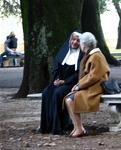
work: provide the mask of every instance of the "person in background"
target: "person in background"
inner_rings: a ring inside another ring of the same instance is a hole
[[[40,133],[45,134],[45,133],[58,134],[63,134],[63,132],[65,128],[65,126],[68,126],[69,122],[69,117],[67,113],[66,114],[66,110],[62,111],[62,104],[64,96],[70,91],[73,86],[78,80],[79,63],[83,56],[83,52],[80,49],[80,38],[81,34],[78,32],[73,32],[70,37],[70,40],[67,40],[64,44],[62,48],[60,50],[55,59],[54,68],[52,74],[53,72],[53,78],[50,84],[43,90],[42,95],[41,115],[40,126],[36,133]]]
[[[14,66],[16,66],[16,62],[15,58],[18,56],[24,57],[22,55],[24,54],[21,53],[16,51],[17,47],[17,40],[19,40],[15,37],[15,33],[13,32],[11,32],[9,36],[7,36],[5,41],[4,44],[4,52],[0,55],[0,59],[1,67],[3,67],[4,56],[6,55],[7,56],[12,56],[13,58],[13,62]]]
[[[99,48],[96,48],[97,44],[97,42],[94,35],[93,34],[89,32],[86,32],[81,35],[80,44],[82,50],[85,54],[81,62],[80,66],[79,81],[73,87],[71,91],[68,95],[65,96],[64,101],[68,111],[70,117],[73,123],[74,128],[70,134],[71,137],[78,137],[83,136],[86,132],[86,131],[83,125],[80,114],[82,112],[95,112],[99,110],[100,98],[101,94],[103,94],[103,90],[101,86],[101,82],[108,79],[109,77],[110,69],[106,60]]]

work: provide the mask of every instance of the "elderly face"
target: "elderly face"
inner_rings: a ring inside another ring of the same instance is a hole
[[[87,52],[89,48],[90,47],[88,47],[83,43],[80,44],[81,49],[84,53],[88,53]]]
[[[71,48],[76,49],[80,47],[80,40],[79,36],[75,35],[73,35],[70,42]]]

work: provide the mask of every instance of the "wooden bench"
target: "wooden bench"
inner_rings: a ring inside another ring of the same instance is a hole
[[[116,132],[121,130],[121,92],[120,94],[106,95],[102,95],[101,98],[101,103],[103,103],[107,104],[108,107],[110,111],[110,112],[112,119],[114,115],[113,115],[115,112],[115,116],[116,114],[118,120],[120,121],[118,125],[116,125],[113,127],[109,127],[109,130],[112,131]],[[41,99],[42,97],[42,93],[37,93],[35,94],[28,94],[27,97],[30,98]]]
[[[37,98],[41,99],[42,97],[42,93],[37,93],[33,94],[28,94],[27,97],[30,98]]]

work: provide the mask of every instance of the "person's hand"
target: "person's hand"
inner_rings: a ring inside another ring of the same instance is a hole
[[[64,84],[65,81],[64,80],[60,80],[58,79],[54,81],[54,85],[57,86]]]
[[[66,81],[62,80],[59,80],[59,85],[65,84],[63,83]]]
[[[53,82],[55,86],[57,86],[59,82],[59,79],[58,79]]]
[[[73,92],[74,91],[78,91],[79,89],[79,85],[77,84],[75,85],[74,85],[71,91]]]

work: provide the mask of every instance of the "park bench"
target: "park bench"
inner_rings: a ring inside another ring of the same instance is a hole
[[[116,132],[121,130],[121,93],[119,94],[106,95],[102,95],[101,98],[101,103],[105,103],[108,107],[110,111],[111,116],[113,119],[115,113],[115,116],[117,116],[116,118],[118,119],[117,122],[119,121],[119,124],[114,126],[115,127],[109,127],[109,130],[112,131]],[[41,99],[42,97],[42,93],[37,93],[33,94],[28,94],[27,96],[28,98],[37,99]]]
[[[24,58],[23,58],[19,56],[14,57],[12,56],[5,56],[7,55],[4,56],[3,67],[11,67],[15,66],[13,67],[17,66],[15,67],[19,66],[23,66],[24,62]],[[15,60],[15,65],[14,63]]]
[[[116,94],[104,95],[101,96],[101,103],[103,103],[107,104],[108,108],[109,108],[110,112],[112,118],[116,117],[117,120],[118,118],[117,123],[119,120],[119,123],[114,126],[109,128],[111,132],[112,131],[120,131],[121,129],[121,92],[120,94]]]
[[[116,52],[111,52],[111,56],[112,54],[115,58],[116,57],[117,60],[121,60],[121,52],[117,51],[118,52],[114,51]]]
[[[116,56],[121,56],[121,52],[117,51],[118,52],[111,52],[111,55]]]

